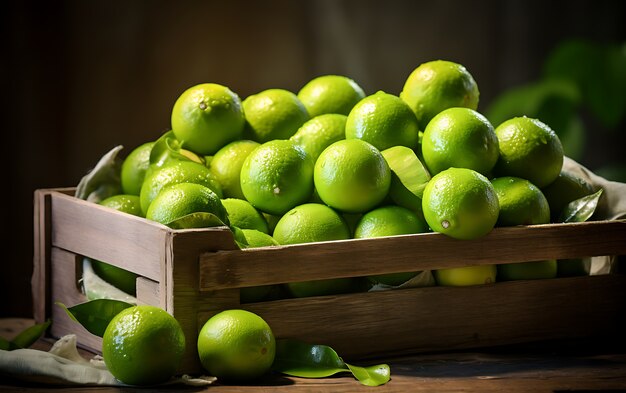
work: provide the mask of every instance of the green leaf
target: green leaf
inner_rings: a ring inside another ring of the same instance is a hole
[[[176,219],[166,224],[168,226],[173,229],[205,228],[210,227],[223,226],[227,225],[221,220],[215,214],[207,212],[195,212]]]
[[[16,349],[18,349],[12,342],[7,340],[2,337],[0,337],[0,350],[4,350],[8,351]]]
[[[31,326],[24,330],[16,337],[12,341],[13,344],[20,348],[28,348],[41,337],[51,324],[51,320],[47,320],[46,322],[38,324]]]
[[[355,366],[350,364],[346,364],[357,380],[359,380],[363,385],[370,386],[379,386],[387,383],[390,379],[390,367],[386,364],[377,365],[366,367]]]
[[[151,151],[149,160],[150,164],[159,167],[172,160],[187,161],[193,161],[204,165],[205,163],[204,159],[192,152],[183,148],[181,142],[177,140],[172,130],[170,130],[156,140]]]
[[[604,190],[600,189],[594,193],[573,201],[568,204],[563,210],[561,214],[561,222],[583,222],[588,220],[592,216],[596,209],[600,198]]]
[[[361,384],[369,386],[378,386],[387,383],[390,379],[390,368],[386,364],[364,367],[346,364],[342,359],[331,347],[323,345],[313,345],[300,341],[292,339],[277,339],[276,355],[272,368],[276,371],[288,375],[306,378],[321,378],[328,377],[343,372],[351,372],[353,375]]]
[[[98,299],[76,305],[72,307],[68,308],[63,304],[57,301],[56,304],[62,307],[72,319],[80,324],[91,333],[97,336],[102,337],[111,319],[123,310],[134,305],[122,301],[107,299]]]
[[[276,353],[273,365],[273,369],[282,373],[293,376],[309,378],[318,378],[327,377],[342,372],[350,371],[343,361],[333,349],[324,345],[313,345],[296,340],[290,339],[278,339],[276,345]]]

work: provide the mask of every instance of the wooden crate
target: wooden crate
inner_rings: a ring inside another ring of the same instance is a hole
[[[292,337],[332,346],[345,358],[352,359],[429,351],[454,350],[553,339],[617,335],[626,325],[626,275],[620,274],[499,283],[469,287],[430,287],[240,304],[239,289],[248,286],[474,265],[573,257],[626,254],[626,220],[497,228],[481,239],[469,241],[456,240],[437,233],[292,245],[260,249],[238,250],[228,228],[174,230],[157,223],[74,198],[72,189],[45,189],[35,191],[35,251],[32,283],[36,321],[52,318],[51,336],[56,337],[75,332],[81,345],[99,351],[101,341],[74,322],[54,302],[59,301],[69,306],[86,301],[78,285],[82,256],[105,261],[138,274],[137,295],[139,303],[160,306],[179,319],[187,339],[187,347],[181,372],[199,372],[200,368],[196,350],[196,339],[200,328],[209,317],[223,309],[242,308],[262,315],[279,338]]]

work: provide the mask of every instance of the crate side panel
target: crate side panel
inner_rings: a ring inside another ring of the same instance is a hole
[[[57,248],[51,248],[51,280],[52,284],[51,293],[51,300],[53,305],[51,311],[51,335],[56,338],[69,334],[75,334],[80,345],[96,352],[100,352],[102,340],[85,329],[81,324],[74,321],[70,318],[62,307],[53,304],[54,302],[60,302],[69,307],[88,301],[78,288],[77,265],[82,262],[82,257],[73,253]]]
[[[553,224],[498,228],[482,238],[473,240],[457,240],[438,233],[434,233],[304,244],[233,251],[223,251],[201,255],[200,260],[200,290],[211,290],[331,278],[347,277],[467,266],[471,265],[529,261],[556,258],[556,259],[589,256],[626,254],[626,220],[566,224]]]
[[[33,224],[34,228],[34,247],[33,270],[31,281],[31,288],[33,300],[33,312],[36,323],[43,323],[50,315],[50,249],[51,245],[50,232],[51,225],[50,220],[50,192],[46,190],[36,190],[34,194],[34,220]]]
[[[169,230],[165,227],[144,219],[55,192],[52,196],[51,207],[52,245],[79,254],[110,263],[156,281],[160,281],[162,268],[165,238]]]
[[[330,345],[345,357],[360,358],[392,354],[465,349],[572,337],[603,336],[614,334],[625,327],[623,315],[626,311],[626,275],[607,275],[602,276],[500,283],[472,287],[452,288],[441,287],[421,288],[317,298],[297,299],[242,305],[242,307],[262,316],[272,328],[276,336],[282,338],[298,338],[309,342]]]

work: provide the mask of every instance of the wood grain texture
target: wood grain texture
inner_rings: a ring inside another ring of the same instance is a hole
[[[33,299],[33,315],[36,323],[43,323],[50,314],[50,248],[51,244],[50,233],[51,228],[50,215],[50,192],[46,190],[36,190],[34,194],[34,220],[33,224],[34,234],[33,272],[31,278],[31,291]]]
[[[432,287],[298,299],[246,304],[240,306],[262,316],[272,328],[276,336],[282,338],[298,338],[309,342],[329,345],[347,358],[364,358],[384,355],[456,350],[544,340],[593,336],[608,337],[621,333],[626,326],[626,275],[605,275],[598,276],[498,283],[471,287]]]
[[[155,222],[127,214],[102,206],[59,193],[51,192],[51,239],[52,245],[61,248],[92,258],[106,262],[136,273],[156,281],[161,280],[161,265],[165,248],[165,237],[168,232],[168,228]]]
[[[138,276],[136,280],[136,296],[138,304],[156,306],[165,309],[165,305],[161,303],[160,290],[160,283],[149,279],[144,277]]]
[[[529,261],[556,258],[626,254],[626,220],[563,224],[553,224],[498,228],[482,238],[474,240],[457,240],[438,233],[433,233],[376,238],[314,243],[264,248],[208,253],[200,256],[200,290],[212,290],[330,278],[347,277],[497,263]]]
[[[51,280],[53,284],[51,288],[51,299],[52,304],[50,314],[52,321],[50,332],[53,337],[59,338],[67,334],[76,334],[78,343],[82,346],[100,352],[101,350],[101,338],[92,334],[88,331],[79,323],[71,319],[62,307],[54,304],[54,302],[60,302],[69,307],[88,301],[77,285],[80,277],[76,274],[81,270],[77,267],[82,263],[82,256],[54,247],[51,250]]]

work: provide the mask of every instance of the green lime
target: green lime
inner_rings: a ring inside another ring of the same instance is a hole
[[[355,229],[354,238],[371,238],[387,236],[403,235],[427,232],[429,228],[424,219],[420,217],[410,210],[399,206],[391,205],[377,208],[363,215],[358,222]],[[418,272],[402,272],[400,273],[395,273],[371,276],[367,277],[371,282],[394,286],[400,285],[414,277]]]
[[[144,216],[142,209],[141,211],[140,197],[137,195],[122,194],[118,194],[107,198],[99,202],[100,205],[109,207],[122,212],[140,217]]]
[[[538,120],[526,117],[517,117],[501,123],[495,131],[499,141],[500,156],[494,170],[497,176],[511,176],[520,177],[528,180],[536,186],[542,188],[553,182],[561,172],[564,157],[562,145],[557,135],[550,127]]]
[[[197,344],[198,352],[202,366],[212,375],[220,379],[239,381],[248,381],[260,377],[268,372],[274,360],[276,348],[275,338],[269,325],[260,316],[245,310],[232,309],[223,311],[211,317],[203,326],[199,334]]]
[[[121,183],[123,194],[139,195],[141,187],[150,163],[150,155],[154,142],[147,142],[137,147],[131,151],[127,157],[123,160],[121,170]]]
[[[526,179],[510,177],[493,178],[492,183],[497,194],[500,207],[500,211],[497,223],[498,226],[528,225],[543,224],[550,222],[550,209],[547,201],[541,190]]]
[[[294,207],[307,201],[313,192],[313,160],[304,150],[292,141],[286,140],[275,140],[263,144],[249,154],[242,167],[241,174],[241,187],[246,200],[259,210],[275,215],[281,215]]]
[[[206,166],[192,161],[182,161],[174,160],[166,163],[160,167],[151,167],[147,173],[139,195],[142,212],[147,213],[149,207],[152,202],[161,191],[171,185],[184,182],[201,184],[209,188],[213,191],[220,197],[222,197],[222,191],[220,185]]]
[[[365,94],[362,88],[353,80],[345,76],[339,75],[322,75],[311,80],[298,92],[297,96],[306,108],[310,116],[313,117],[330,113],[347,115],[357,102],[364,98]]]
[[[259,211],[246,200],[231,198],[226,198],[221,201],[227,212],[230,224],[238,227],[241,229],[255,229],[266,234],[269,233],[268,225],[263,214]]]
[[[430,173],[434,175],[451,167],[472,169],[486,176],[491,172],[498,159],[499,154],[498,141],[493,126],[481,113],[468,108],[456,107],[444,110],[432,118],[424,131],[422,142],[422,155]]]
[[[125,309],[115,316],[109,323],[102,338],[102,354],[107,368],[118,380],[130,385],[152,385],[168,381],[175,373],[179,366],[185,349],[185,339],[181,326],[175,318],[160,308],[147,305],[139,305]]]
[[[246,120],[246,124],[244,134],[245,138],[262,143],[268,142],[277,139],[289,139],[310,117],[305,107],[295,94],[287,90],[281,89],[268,89],[246,98],[243,102],[243,106]]]
[[[399,97],[380,91],[359,101],[349,113],[345,128],[346,139],[361,139],[371,144],[381,151],[391,147],[400,145],[416,149],[419,141],[418,137],[419,129],[416,117],[409,106]]]
[[[494,265],[478,265],[456,268],[451,268],[434,270],[433,273],[437,285],[442,286],[469,286],[486,284],[490,284],[496,282],[497,272],[497,267]]]
[[[223,195],[226,198],[232,198],[245,199],[241,189],[240,174],[243,163],[247,157],[256,147],[261,145],[256,142],[248,140],[238,140],[230,143],[223,147],[212,157],[208,166],[212,174],[222,187]]]
[[[182,142],[184,147],[200,155],[212,155],[225,145],[241,137],[245,122],[241,101],[238,95],[225,86],[213,83],[204,83],[189,88],[180,95],[173,106],[171,117],[172,129],[177,139]]]
[[[548,202],[550,209],[552,222],[557,222],[564,208],[571,202],[591,194],[594,192],[593,187],[585,180],[567,171],[562,171],[554,181],[542,189],[542,191]]]
[[[191,228],[199,228],[225,225],[229,225],[228,215],[218,196],[210,189],[200,184],[190,183],[177,183],[166,188],[158,194],[147,211],[146,218],[158,222],[176,229]]]
[[[498,198],[493,186],[486,177],[473,170],[465,168],[449,168],[435,175],[429,182],[424,190],[422,207],[425,218],[432,230],[436,231],[457,239],[474,239],[484,236],[492,230],[498,218],[499,210]]]
[[[356,213],[369,211],[384,200],[389,190],[391,181],[391,173],[389,167],[382,154],[372,145],[360,139],[352,139],[335,142],[322,152],[315,164],[314,179],[315,186],[320,198],[328,205],[347,213]]]
[[[340,140],[345,139],[345,126],[347,118],[344,114],[323,114],[315,117],[304,123],[290,139],[299,145],[315,160],[316,160],[324,149],[333,143]]]
[[[557,275],[557,261],[553,259],[551,260],[533,261],[529,262],[513,263],[499,264],[497,267],[498,274],[497,272],[498,281],[523,280],[546,279],[555,278]]]
[[[420,130],[424,130],[431,119],[443,110],[454,107],[466,107],[474,110],[478,109],[479,95],[478,87],[473,77],[463,65],[454,62],[442,60],[436,60],[421,64],[410,73],[399,96],[411,107],[416,115]]]

